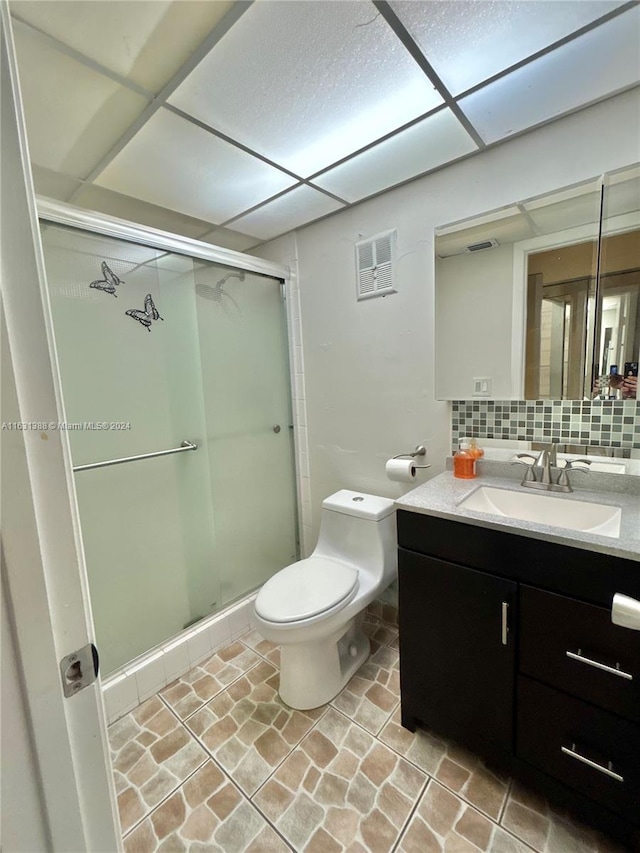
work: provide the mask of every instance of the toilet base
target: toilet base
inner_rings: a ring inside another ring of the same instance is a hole
[[[281,645],[281,660],[279,693],[282,701],[290,707],[299,710],[310,710],[330,702],[343,688],[368,657],[370,651],[369,638],[362,632],[363,614],[358,615],[328,638],[307,643]]]

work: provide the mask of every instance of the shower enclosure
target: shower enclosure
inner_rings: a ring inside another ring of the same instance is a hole
[[[296,497],[287,330],[281,279],[213,262],[164,247],[133,242],[121,227],[123,239],[40,220],[57,354],[70,440],[93,615],[104,675],[258,587],[276,571],[298,558]]]

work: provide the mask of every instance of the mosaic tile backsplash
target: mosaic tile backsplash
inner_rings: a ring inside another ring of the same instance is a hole
[[[517,401],[511,400],[499,401],[474,399],[452,402],[452,448],[457,450],[459,439],[466,436],[480,438],[546,442],[554,441],[593,446],[608,446],[618,448],[640,448],[640,401],[565,401],[561,400]]]

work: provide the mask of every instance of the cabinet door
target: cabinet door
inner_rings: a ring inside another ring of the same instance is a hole
[[[456,729],[469,734],[468,742],[481,738],[504,750],[511,751],[513,734],[515,639],[511,626],[515,626],[516,586],[514,582],[400,549],[399,566],[400,659],[403,720],[417,719],[436,729],[441,728],[443,721],[451,720]]]

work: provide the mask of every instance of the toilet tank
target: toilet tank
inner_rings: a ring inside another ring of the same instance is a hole
[[[396,509],[394,500],[347,490],[342,490],[323,500],[320,533],[314,554],[328,556],[354,564],[360,570],[368,573],[381,582],[390,583],[397,575],[397,550]]]

